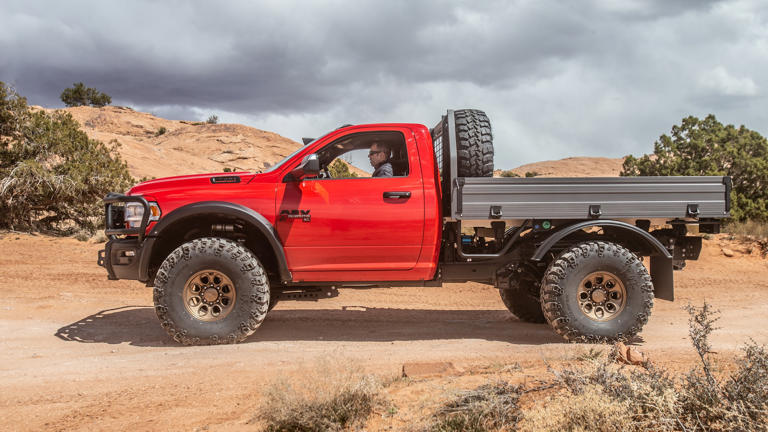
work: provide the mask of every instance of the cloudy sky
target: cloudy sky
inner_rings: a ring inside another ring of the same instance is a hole
[[[317,136],[344,123],[413,122],[433,126],[447,108],[483,108],[493,124],[497,167],[508,168],[535,161],[577,156],[617,157],[651,152],[654,140],[687,115],[715,114],[722,122],[746,126],[768,136],[768,1],[606,1],[397,1],[164,1],[50,1],[3,1],[0,5],[0,80],[12,85],[33,104],[59,108],[61,90],[79,81],[110,94],[114,103],[172,119],[203,120],[215,113],[222,122],[242,123],[299,140],[303,136]]]

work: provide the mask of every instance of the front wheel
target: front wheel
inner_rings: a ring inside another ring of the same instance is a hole
[[[155,309],[162,326],[173,339],[185,345],[203,345],[240,342],[255,331],[265,318],[270,300],[270,290],[267,276],[258,259],[245,247],[231,240],[220,238],[201,238],[183,244],[173,251],[162,264],[155,278],[154,297]]]
[[[543,315],[555,331],[569,341],[606,341],[623,340],[637,334],[647,322],[653,305],[654,294],[650,276],[640,259],[630,251],[617,244],[601,241],[591,241],[576,245],[563,251],[550,265],[544,276],[541,289]]]

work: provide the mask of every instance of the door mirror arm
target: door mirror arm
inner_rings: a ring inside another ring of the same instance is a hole
[[[299,181],[306,177],[315,176],[319,175],[320,169],[320,162],[317,154],[313,153],[304,157],[304,158],[300,164],[290,172],[290,175],[294,181]]]

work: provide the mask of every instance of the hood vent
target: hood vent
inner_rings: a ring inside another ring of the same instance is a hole
[[[218,177],[213,177],[210,179],[211,183],[215,184],[224,183],[240,183],[241,180],[239,176],[216,176]]]

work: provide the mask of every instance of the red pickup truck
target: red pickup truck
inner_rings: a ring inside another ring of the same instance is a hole
[[[308,300],[338,295],[337,287],[404,286],[438,286],[446,282],[476,281],[497,287],[507,308],[525,322],[547,322],[567,340],[612,340],[630,337],[639,332],[649,317],[654,298],[673,299],[672,269],[681,269],[687,259],[696,259],[701,249],[701,237],[687,235],[689,225],[698,225],[699,232],[718,232],[720,220],[728,215],[730,200],[729,177],[579,178],[493,178],[493,147],[490,123],[482,110],[449,111],[433,129],[417,124],[383,124],[344,126],[308,143],[263,173],[242,172],[194,175],[157,179],[138,184],[125,194],[110,193],[105,199],[108,242],[97,259],[112,279],[134,279],[154,287],[155,309],[164,329],[176,340],[187,345],[239,342],[254,332],[278,299]],[[390,176],[376,177],[332,169],[339,161],[359,167],[377,153],[391,166]],[[640,259],[649,256],[650,274]]]

